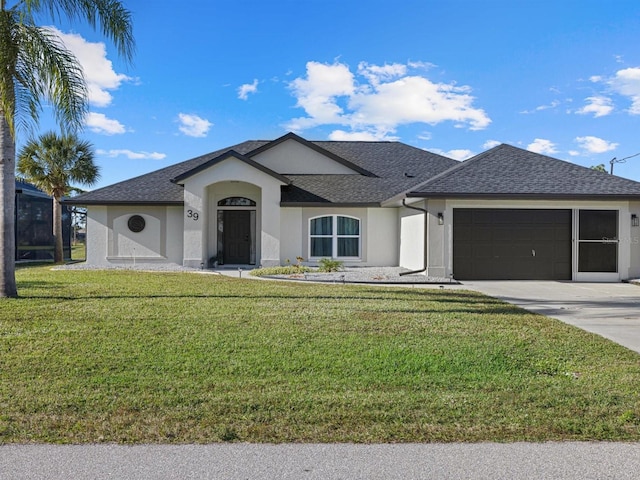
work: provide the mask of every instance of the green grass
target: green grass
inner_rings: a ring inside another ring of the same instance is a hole
[[[74,261],[84,261],[86,258],[86,244],[82,242],[75,243],[77,244],[72,244],[71,249],[71,259]]]
[[[640,440],[640,356],[594,335],[471,292],[459,291],[267,282],[185,273],[51,271],[46,267],[27,267],[17,270],[20,299],[0,300],[0,443],[25,442],[81,443],[85,442],[160,443],[239,441],[256,442],[417,442],[553,440]]]

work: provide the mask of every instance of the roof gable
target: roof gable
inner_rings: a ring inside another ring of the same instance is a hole
[[[618,198],[640,196],[640,183],[581,166],[568,162],[518,148],[510,145],[502,144],[476,156],[428,180],[410,191],[406,196],[413,197],[508,197],[531,198],[583,198],[612,197]]]
[[[311,142],[293,133],[289,133],[279,138],[259,147],[246,155],[268,166],[284,175],[291,174],[357,174],[373,177],[377,176],[367,169],[353,163],[343,157],[323,148],[315,142]]]
[[[289,179],[266,167],[256,162],[247,156],[241,154],[233,150],[230,150],[201,164],[196,167],[181,174],[171,179],[171,182],[181,184],[184,180],[231,158],[234,158],[273,177],[287,185],[291,183]]]

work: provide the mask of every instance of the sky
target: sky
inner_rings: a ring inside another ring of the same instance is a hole
[[[615,157],[614,174],[640,181],[640,144],[640,2],[617,0],[421,0],[193,0],[187,3],[165,0],[122,0],[132,15],[137,54],[130,66],[119,59],[112,44],[84,24],[55,24],[57,33],[82,64],[89,87],[90,109],[80,136],[93,144],[102,175],[95,189],[245,141],[275,139],[291,131],[309,140],[379,140],[398,141],[462,161],[503,142],[585,166],[606,165]],[[31,135],[57,128],[45,111],[41,122]],[[18,137],[18,149],[27,138],[27,132]]]

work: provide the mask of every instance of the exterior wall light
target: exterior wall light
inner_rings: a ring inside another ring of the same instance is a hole
[[[631,214],[631,225],[632,227],[636,227],[640,226],[640,216],[639,218],[637,214]]]
[[[444,216],[442,212],[439,212],[437,215],[438,219],[438,223],[439,225],[443,225],[444,223]]]

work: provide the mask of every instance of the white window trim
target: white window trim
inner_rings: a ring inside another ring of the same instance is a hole
[[[359,218],[354,216],[341,214],[330,214],[326,215],[320,215],[309,218],[308,225],[308,243],[309,261],[317,261],[323,258],[328,258],[347,261],[354,261],[361,260],[362,256],[362,220]],[[332,253],[331,257],[323,256],[311,256],[311,238],[332,238]],[[337,256],[338,248],[338,238],[358,238],[358,256],[349,256],[339,257]],[[311,235],[311,223],[313,220],[326,217],[332,217],[332,232],[336,232],[329,235]],[[358,229],[360,233],[357,235],[338,235],[338,230],[337,226],[338,221],[338,217],[350,218],[358,221]]]

